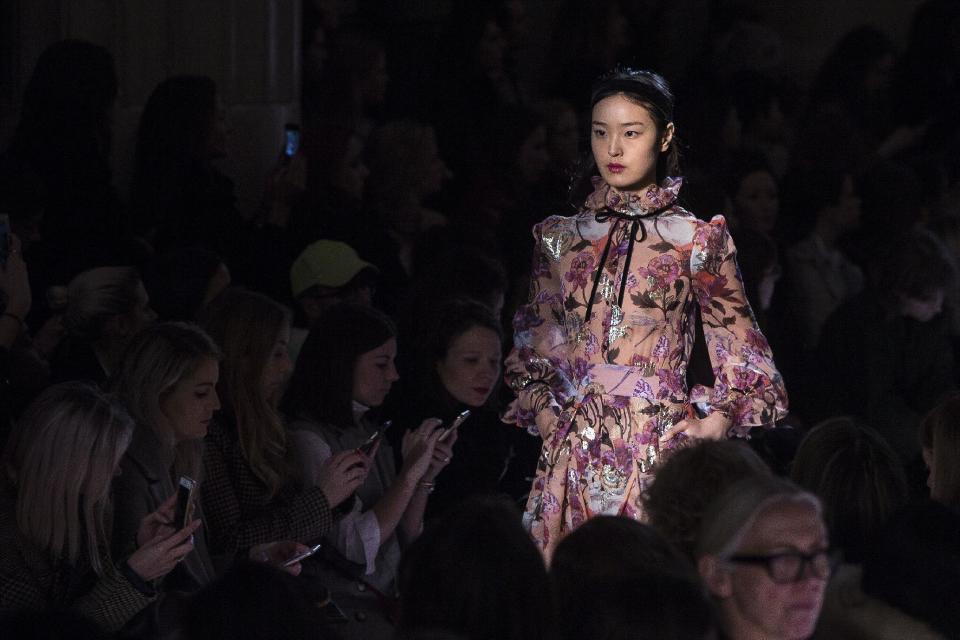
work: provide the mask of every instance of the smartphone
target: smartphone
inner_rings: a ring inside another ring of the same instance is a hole
[[[331,600],[322,607],[325,617],[327,623],[345,623],[349,621],[348,617],[342,609],[332,600]]]
[[[355,450],[369,456],[385,432],[392,424],[392,420],[388,420],[373,434],[362,444]]]
[[[306,558],[311,556],[318,552],[322,548],[322,544],[318,544],[301,553],[296,555],[285,562],[284,562],[283,566],[286,567],[293,565],[301,561]]]
[[[283,155],[288,160],[292,158],[298,152],[300,145],[300,127],[293,123],[287,123],[284,128],[284,138]]]
[[[471,415],[471,410],[467,409],[459,414],[443,432],[438,441],[443,441],[467,419]]]
[[[11,230],[10,226],[9,215],[4,213],[0,213],[0,265],[6,266],[10,251],[11,245]]]
[[[179,530],[188,525],[192,520],[194,508],[193,504],[196,490],[198,483],[193,479],[186,476],[181,476],[179,480],[175,518],[175,524]]]

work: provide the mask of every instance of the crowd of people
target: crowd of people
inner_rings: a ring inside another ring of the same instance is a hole
[[[160,80],[142,110],[129,194],[116,189],[109,153],[118,81],[111,52],[85,41],[59,41],[42,52],[24,92],[21,120],[0,157],[0,208],[12,231],[0,271],[0,624],[4,637],[495,639],[599,639],[960,638],[960,393],[960,48],[960,7],[948,0],[920,3],[904,51],[874,27],[858,27],[839,40],[809,84],[786,75],[768,52],[777,35],[747,9],[716,21],[683,67],[644,38],[639,3],[622,0],[583,16],[574,1],[554,28],[556,71],[519,65],[531,24],[521,2],[462,3],[435,29],[432,56],[407,60],[372,16],[340,14],[337,2],[305,2],[300,149],[279,155],[256,212],[238,210],[234,182],[220,169],[230,133],[217,85],[205,75]],[[621,159],[615,124],[624,112],[650,119],[653,188],[622,204],[616,176],[633,168],[602,164],[598,153]],[[430,67],[435,83],[394,86],[412,62]],[[659,75],[617,67],[619,61],[671,72],[672,92]],[[625,396],[606,389],[615,373],[632,376]],[[563,343],[566,370],[543,350]],[[697,269],[676,265],[677,250]]]

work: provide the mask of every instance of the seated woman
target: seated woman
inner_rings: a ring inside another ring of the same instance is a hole
[[[172,500],[140,520],[135,536],[135,550],[123,560],[115,561],[110,552],[109,516],[111,512],[110,488],[121,458],[131,439],[134,424],[124,410],[96,388],[84,383],[63,383],[49,388],[34,401],[19,421],[5,449],[0,509],[0,613],[65,607],[79,612],[108,631],[116,631],[152,601],[156,594],[153,582],[165,576],[193,550],[192,535],[201,523],[197,519],[176,532],[168,524],[174,517]]]
[[[733,640],[799,640],[810,637],[814,632],[833,565],[827,530],[822,518],[819,499],[785,480],[754,476],[735,483],[713,502],[702,521],[697,547],[697,565],[701,576],[718,606],[723,637]]]
[[[100,267],[85,271],[74,277],[67,288],[63,322],[67,334],[52,357],[51,370],[54,381],[85,380],[102,383],[106,381],[118,365],[127,344],[133,336],[156,317],[149,304],[149,298],[137,270],[131,267]]]
[[[287,349],[290,331],[289,310],[265,295],[238,289],[228,289],[208,306],[201,324],[223,353],[216,390],[222,404],[219,417],[209,423],[203,455],[205,478],[201,499],[211,553],[231,559],[257,545],[284,539],[309,542],[326,535],[333,523],[333,508],[350,496],[366,477],[366,459],[360,453],[345,452],[317,471],[323,480],[305,484],[300,482],[285,429],[277,408],[291,365]]]
[[[505,493],[518,500],[526,495],[530,488],[542,440],[501,421],[494,407],[501,378],[502,340],[500,324],[489,309],[478,302],[461,299],[441,303],[422,312],[409,349],[402,361],[408,363],[401,384],[403,392],[396,397],[398,421],[405,425],[415,424],[429,416],[437,416],[447,425],[465,409],[471,412],[458,430],[452,463],[437,476],[436,489],[427,508],[428,519],[434,517],[471,495]]]
[[[354,451],[385,427],[370,416],[371,409],[379,407],[398,377],[394,363],[397,347],[394,328],[388,317],[369,307],[342,304],[329,309],[314,326],[304,344],[285,399],[285,409],[292,420],[290,440],[298,455],[300,469],[307,484],[320,482],[323,462],[333,455]],[[359,488],[352,512],[335,523],[327,541],[347,560],[355,564],[355,574],[381,592],[392,593],[402,544],[420,535],[425,508],[437,476],[450,461],[457,434],[453,433],[441,443],[440,420],[428,419],[404,436],[401,449],[403,463],[397,470],[392,447],[382,437],[369,454],[370,474]],[[349,608],[350,604],[338,596],[338,591],[357,593],[355,588],[332,576],[328,585],[340,604]]]
[[[120,553],[133,542],[137,523],[147,513],[154,510],[178,490],[178,479],[184,476],[199,481],[201,492],[204,478],[201,459],[204,437],[215,412],[221,407],[215,387],[218,381],[220,352],[211,339],[195,325],[170,322],[153,325],[136,336],[130,345],[116,377],[115,389],[136,423],[131,444],[120,463],[122,473],[114,482],[114,553]],[[196,553],[192,554],[164,579],[163,591],[193,592],[213,580],[215,573],[206,544],[205,530],[195,536]],[[275,560],[278,565],[307,547],[291,541],[255,545],[250,551],[251,559]],[[195,503],[194,517],[202,520],[202,508]]]

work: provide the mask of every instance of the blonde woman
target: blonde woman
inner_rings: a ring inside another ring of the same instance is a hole
[[[229,557],[269,541],[285,539],[309,542],[326,534],[333,524],[333,509],[353,493],[367,477],[369,461],[363,454],[350,450],[333,456],[323,467],[314,486],[307,487],[302,484],[277,406],[292,366],[288,351],[290,332],[289,310],[265,295],[238,289],[228,289],[209,305],[201,323],[223,352],[217,389],[222,405],[218,418],[210,423],[205,442],[203,464],[206,476],[201,498],[211,552]]]
[[[149,304],[149,298],[138,271],[131,267],[112,266],[90,269],[74,277],[67,288],[63,324],[66,334],[50,362],[54,381],[83,380],[103,383],[113,374],[130,339],[156,317]]]
[[[130,442],[133,424],[126,412],[97,389],[85,383],[65,383],[48,388],[33,403],[18,422],[5,451],[0,508],[0,612],[70,607],[111,632],[120,628],[155,597],[154,581],[163,577],[194,549],[190,538],[200,523],[196,520],[177,532],[167,525],[173,518],[174,502],[169,500],[139,522],[134,552],[118,562],[110,554],[111,515],[110,487],[122,456]]]

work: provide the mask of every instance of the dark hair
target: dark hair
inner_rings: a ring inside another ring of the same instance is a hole
[[[674,122],[674,96],[666,80],[660,75],[651,71],[634,69],[623,66],[618,66],[597,78],[592,88],[590,104],[591,109],[603,99],[615,95],[622,95],[628,100],[645,108],[653,119],[658,137],[663,135],[668,124]],[[666,152],[659,154],[656,175],[658,183],[669,176],[679,175],[679,142],[675,133]],[[571,197],[577,197],[596,171],[596,163],[591,154],[587,154],[581,164],[571,187]]]
[[[690,560],[683,555],[652,527],[623,516],[597,516],[589,520],[561,540],[551,558],[550,575],[560,612],[582,598],[584,583],[594,585],[613,579],[641,575],[654,568],[660,571],[696,576]]]
[[[885,56],[894,54],[895,48],[891,40],[875,27],[865,25],[856,28],[844,35],[831,51],[820,67],[810,92],[810,109],[821,107],[824,102],[838,99],[857,110],[862,107],[863,95],[863,82],[872,65]]]
[[[893,513],[906,504],[908,498],[906,477],[896,454],[877,432],[851,418],[843,417],[825,421],[811,430],[801,443],[794,460],[791,477],[796,483],[817,495],[822,501],[824,519],[830,532],[831,543],[843,549],[847,562],[860,562],[871,538]]]
[[[955,637],[960,625],[960,609],[956,605],[957,593],[960,593],[960,515],[952,509],[937,502],[929,501],[898,512],[879,533],[874,551],[864,558],[861,585],[864,592],[929,625],[947,637]]]
[[[152,228],[166,216],[177,216],[180,212],[157,210],[157,206],[170,201],[170,197],[162,197],[164,190],[183,188],[181,184],[188,173],[204,162],[204,153],[215,117],[217,88],[213,80],[206,76],[175,76],[162,81],[149,96],[140,119],[137,133],[131,194],[137,219],[137,230],[143,232]]]
[[[644,504],[649,515],[650,525],[692,560],[702,519],[708,507],[727,487],[744,478],[773,476],[768,467],[746,443],[733,441],[703,441],[674,453],[660,468],[653,483],[644,496]]]
[[[404,351],[409,354],[404,359],[404,374],[401,378],[407,381],[403,387],[409,391],[403,396],[427,401],[446,396],[446,392],[436,370],[436,364],[445,357],[452,342],[472,328],[480,327],[493,331],[502,342],[502,327],[488,307],[476,301],[461,298],[447,301],[432,307],[415,319],[417,324],[411,326],[411,335],[407,341],[409,348]],[[491,394],[490,402],[495,401],[496,394]]]
[[[921,227],[915,227],[899,237],[899,241],[895,246],[889,247],[886,255],[882,257],[879,267],[879,286],[884,293],[891,296],[902,295],[921,299],[929,296],[938,290],[944,290],[952,286],[956,278],[955,269],[945,246],[932,232]]]
[[[311,329],[302,347],[284,399],[284,410],[290,418],[300,415],[327,423],[336,428],[349,428],[353,423],[352,405],[353,393],[353,372],[358,357],[378,347],[397,335],[394,324],[385,314],[371,307],[348,303],[340,303],[326,310]]]
[[[499,640],[534,640],[552,638],[553,609],[546,570],[541,555],[522,526],[520,512],[505,498],[475,497],[465,501],[428,527],[406,551],[399,567],[399,585],[401,596],[401,617],[398,630],[405,632],[421,629],[441,629],[460,633],[472,640],[495,638]]]
[[[468,298],[488,305],[498,294],[505,294],[508,285],[506,272],[502,264],[482,249],[458,242],[457,233],[440,225],[426,231],[416,243],[414,255],[414,290],[411,299],[413,314],[430,305],[454,298]]]
[[[158,256],[149,264],[144,273],[144,284],[149,294],[151,306],[162,320],[196,321],[212,278],[223,261],[217,253],[200,247],[188,247],[168,250]]]

